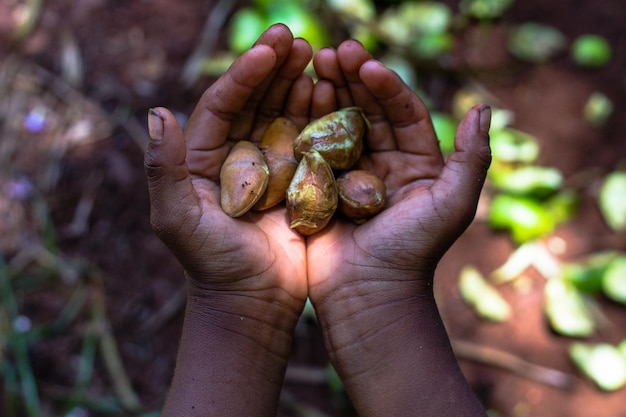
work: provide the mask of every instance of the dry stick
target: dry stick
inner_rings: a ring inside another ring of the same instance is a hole
[[[220,0],[209,14],[205,23],[199,42],[185,64],[180,78],[185,88],[190,88],[198,79],[201,73],[202,61],[208,56],[212,54],[215,47],[223,26],[231,12],[238,2],[231,0]]]
[[[143,337],[148,337],[152,335],[180,313],[182,312],[186,304],[187,294],[187,289],[186,285],[182,285],[175,293],[175,294],[164,303],[157,312],[148,318],[139,329],[139,334]]]
[[[101,279],[96,279],[96,283],[92,284],[93,296],[93,303],[92,310],[100,337],[100,345],[105,365],[113,383],[113,387],[122,405],[126,410],[133,411],[137,411],[143,408],[138,396],[135,392],[122,362],[115,339],[112,333],[110,324],[106,315],[105,296],[102,288],[99,283]],[[95,277],[99,278],[99,274],[94,272]]]
[[[541,366],[525,360],[511,353],[495,348],[480,345],[465,341],[453,340],[452,345],[455,353],[457,357],[470,360],[484,364],[498,367],[504,369],[531,380],[553,387],[566,390],[572,389],[576,382],[576,378],[569,374],[550,368]]]

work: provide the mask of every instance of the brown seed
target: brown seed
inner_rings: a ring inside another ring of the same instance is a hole
[[[303,153],[312,149],[317,150],[333,169],[338,170],[349,169],[357,162],[363,149],[363,137],[370,124],[359,107],[347,107],[324,116],[306,126],[296,139],[294,145],[294,154],[297,159],[301,158]]]
[[[386,199],[386,188],[384,182],[377,176],[367,171],[361,170],[355,170],[342,173],[337,179],[337,184],[339,196],[339,210],[344,214],[357,223],[361,223],[380,212],[384,207]]]
[[[234,145],[221,168],[220,174],[221,196],[221,205],[224,212],[232,217],[238,217],[246,213],[259,199],[266,190],[269,178],[269,169],[259,148],[249,141],[239,141]]]
[[[338,203],[337,189],[332,170],[328,164],[317,151],[313,150],[304,153],[287,191],[287,209],[291,219],[290,227],[296,229],[300,234],[310,235],[323,229],[328,223],[336,210]]]
[[[298,163],[293,154],[293,143],[299,132],[295,124],[288,119],[283,117],[278,117],[269,125],[259,145],[261,151],[269,169],[269,181],[265,192],[254,206],[253,210],[264,210],[272,207],[284,200],[287,189],[296,170]]]

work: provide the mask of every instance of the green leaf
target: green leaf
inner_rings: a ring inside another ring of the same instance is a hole
[[[490,127],[490,131],[494,131],[506,128],[508,126],[513,122],[514,118],[514,114],[512,111],[500,108],[495,107],[491,106],[492,115]]]
[[[331,9],[352,19],[356,19],[364,22],[368,22],[372,20],[376,17],[376,8],[372,0],[327,0],[327,3]]]
[[[504,194],[499,194],[492,199],[489,215],[489,223],[492,228],[509,230],[514,240],[520,244],[552,233],[556,225],[554,219],[550,214],[544,205],[535,200],[525,197],[515,196]]]
[[[561,279],[556,278],[547,280],[544,290],[544,311],[552,328],[558,333],[566,336],[575,337],[588,337],[593,333],[595,326],[590,312],[581,293],[572,285]]]
[[[569,221],[575,214],[579,205],[580,200],[579,195],[576,191],[568,190],[563,190],[552,196],[544,202],[544,206],[546,207],[547,211],[553,218],[555,224],[560,224]]]
[[[410,46],[414,44],[416,39],[425,35],[435,35],[445,33],[450,25],[452,17],[452,13],[449,7],[442,3],[425,1],[423,2],[406,2],[401,4],[395,8],[388,8],[379,19],[379,29],[386,39],[390,39],[394,43],[406,46]]]
[[[561,187],[564,178],[558,169],[550,167],[530,166],[526,166],[509,171],[501,171],[492,177],[495,186],[504,191],[514,194],[543,197],[553,194]]]
[[[309,10],[298,3],[290,2],[272,3],[268,10],[268,25],[276,23],[282,23],[289,27],[295,37],[301,37],[307,40],[315,50],[330,45],[330,37],[325,27],[317,14],[313,10]]]
[[[617,255],[616,251],[604,251],[595,253],[578,262],[567,263],[563,265],[562,272],[562,278],[576,287],[580,291],[591,294],[596,294],[602,291],[602,282],[608,266]]]
[[[503,128],[505,129],[494,130],[490,132],[491,139],[490,142],[494,161],[517,163],[532,163],[537,159],[540,150],[537,142],[534,137],[524,132],[510,128]]]
[[[626,358],[626,338],[619,343],[617,347],[621,354]]]
[[[242,53],[249,49],[268,26],[265,17],[256,10],[249,8],[244,8],[235,13],[231,21],[229,41],[229,46],[232,51],[238,54]]]
[[[429,34],[439,34],[447,31],[452,19],[452,11],[447,5],[441,2],[429,1],[422,1],[420,2],[406,2],[401,4],[398,11],[405,23],[410,25],[412,33]]]
[[[612,49],[610,44],[606,38],[595,34],[584,34],[575,39],[571,46],[571,54],[573,59],[576,64],[585,67],[602,67],[608,65],[611,59],[612,53]]]
[[[485,20],[497,18],[501,17],[508,8],[513,4],[513,0],[461,0],[459,7],[462,13],[478,19]]]
[[[619,231],[626,230],[626,171],[616,171],[607,175],[600,190],[598,201],[600,210],[608,226],[614,231]]]
[[[602,281],[602,288],[605,295],[615,301],[626,304],[626,255],[622,254],[622,255],[615,257],[608,265],[604,273]]]
[[[377,35],[365,24],[357,24],[350,28],[350,37],[354,39],[359,41],[367,51],[372,52],[378,48],[379,44],[379,40]]]
[[[431,114],[433,125],[438,138],[440,147],[444,155],[448,155],[454,151],[454,140],[458,124],[458,120],[454,117],[445,113],[433,111]]]
[[[569,351],[570,356],[574,362],[584,374],[592,380],[602,389],[608,391],[618,390],[626,384],[626,359],[619,349],[611,344],[603,343],[592,345],[586,344],[579,342],[575,342],[570,346]]]
[[[508,44],[509,51],[517,58],[523,60],[538,63],[544,63],[553,57],[564,48],[566,44],[566,37],[554,27],[533,22],[529,22],[521,25],[513,29],[510,36]]]
[[[600,126],[606,123],[606,122],[614,110],[613,102],[604,94],[596,91],[590,95],[583,109],[583,115],[586,121],[593,126]]]
[[[450,34],[444,33],[425,34],[416,36],[411,46],[417,55],[423,58],[431,59],[435,59],[447,52],[451,51],[454,45],[454,37]]]
[[[511,308],[507,301],[502,297],[495,287],[488,283],[476,268],[468,265],[461,270],[459,281],[459,290],[463,299],[471,306],[473,307],[479,317],[496,322],[506,321],[511,315]]]

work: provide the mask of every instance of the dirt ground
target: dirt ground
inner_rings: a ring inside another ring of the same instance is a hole
[[[41,132],[28,146],[1,138],[2,163],[9,161],[15,169],[43,189],[59,248],[65,259],[83,259],[96,269],[110,327],[131,384],[146,409],[159,409],[172,375],[181,323],[183,279],[180,266],[150,230],[148,197],[143,171],[143,147],[146,141],[145,114],[148,108],[159,104],[186,115],[211,79],[199,78],[191,88],[183,88],[180,81],[185,63],[197,44],[207,16],[215,11],[215,1],[180,0],[176,1],[48,0],[36,31],[16,51],[1,45],[3,78],[14,81],[2,91],[17,94],[26,103],[42,100],[57,110],[57,128],[65,133],[61,144]],[[558,229],[554,237],[544,243],[549,253],[561,260],[575,259],[601,249],[626,250],[626,234],[609,231],[595,204],[600,178],[626,162],[626,76],[626,33],[623,29],[626,13],[621,0],[518,1],[504,23],[536,21],[553,25],[571,39],[588,31],[608,37],[614,48],[613,60],[607,68],[581,71],[564,55],[541,67],[510,62],[498,52],[504,27],[496,27],[491,38],[478,41],[468,34],[465,39],[466,53],[472,52],[472,69],[498,104],[515,112],[515,127],[538,137],[541,145],[541,164],[561,169],[568,185],[579,189],[584,200],[575,219]],[[513,307],[513,319],[498,325],[479,320],[461,300],[456,284],[460,269],[470,263],[486,273],[500,266],[515,248],[508,236],[489,231],[480,212],[476,221],[445,257],[438,271],[435,291],[452,340],[495,349],[567,375],[567,387],[551,387],[495,365],[482,363],[458,344],[463,371],[486,406],[504,417],[626,417],[625,390],[605,394],[579,375],[566,353],[571,340],[550,332],[541,311],[543,279],[534,271],[528,271],[526,291],[521,293],[510,286],[502,288]],[[283,417],[309,415],[314,408],[330,416],[351,416],[350,404],[318,379],[328,360],[316,327],[310,320],[299,324],[280,413]],[[43,403],[73,382],[84,322],[78,322],[67,331],[30,348],[30,352]],[[23,301],[23,313],[36,323],[60,312],[73,287],[67,275],[57,288],[31,292]],[[36,240],[36,219],[14,206],[3,215],[5,225],[10,224],[0,242],[6,255],[15,254]],[[608,94],[617,109],[601,128],[590,127],[581,117],[581,108],[593,90]],[[626,308],[606,301],[602,305],[607,320],[602,332],[590,340],[616,343],[626,338]],[[109,396],[111,382],[103,364],[97,361],[91,391]],[[441,89],[441,80],[434,77],[429,91],[440,108],[447,108],[454,83]],[[0,2],[0,39],[11,31],[15,1]],[[79,50],[83,69],[76,75],[68,74],[67,61]],[[76,82],[76,89],[58,81],[59,73]],[[212,46],[217,51],[224,48],[224,32]],[[1,117],[8,132],[10,120]]]

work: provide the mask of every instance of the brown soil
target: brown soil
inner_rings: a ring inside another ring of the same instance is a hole
[[[2,169],[14,179],[23,173],[44,193],[57,235],[59,253],[67,260],[82,259],[91,266],[92,283],[104,292],[107,316],[127,373],[144,406],[157,410],[162,403],[172,374],[182,319],[182,302],[175,303],[170,317],[164,308],[184,286],[180,265],[150,230],[147,190],[142,167],[146,109],[159,104],[188,115],[202,91],[212,80],[200,78],[191,89],[182,89],[180,79],[186,60],[197,43],[206,18],[217,2],[155,0],[151,1],[48,0],[36,31],[18,49],[0,48],[4,56],[0,84],[5,97],[13,93],[14,105],[43,102],[55,111],[56,131],[65,133],[60,145],[57,136],[30,133],[11,127],[10,106],[2,105],[4,132],[16,133],[14,142],[5,137],[0,148],[3,163],[11,161],[13,169]],[[505,21],[498,24],[487,38],[465,37],[472,68],[498,104],[515,112],[515,127],[538,137],[542,148],[541,163],[562,169],[567,184],[580,190],[583,200],[577,218],[558,229],[554,238],[544,243],[560,260],[571,260],[599,250],[612,248],[626,251],[626,235],[609,231],[595,204],[600,178],[624,162],[626,154],[626,120],[620,114],[626,106],[626,42],[622,24],[626,19],[626,10],[620,0],[560,0],[550,1],[519,1]],[[486,405],[506,417],[607,417],[626,416],[624,389],[614,393],[604,393],[579,375],[565,352],[572,340],[551,333],[541,313],[543,277],[529,269],[523,293],[510,284],[502,289],[513,306],[513,319],[496,325],[478,319],[462,301],[455,284],[461,267],[471,263],[487,274],[503,263],[515,247],[506,235],[491,232],[480,217],[446,255],[438,271],[436,290],[441,309],[452,339],[500,349],[528,361],[572,375],[574,383],[569,389],[550,387],[493,365],[481,364],[460,354],[463,370]],[[595,70],[577,69],[564,54],[545,66],[531,66],[512,62],[500,49],[507,24],[532,20],[553,25],[571,39],[582,33],[597,33],[608,37],[614,46],[614,58],[608,67]],[[330,415],[352,416],[348,402],[317,379],[327,360],[316,326],[304,319],[297,329],[292,365],[299,373],[289,373],[280,416],[296,416],[302,407],[313,407]],[[48,406],[73,382],[87,318],[29,349],[35,373],[40,380],[41,399]],[[0,243],[9,260],[37,241],[39,220],[30,214],[32,204],[12,201],[0,199],[5,229]],[[68,274],[46,278],[57,283],[22,297],[22,312],[36,324],[48,322],[62,309],[76,284]],[[616,111],[604,127],[594,129],[582,120],[580,110],[591,92],[598,90],[612,98]],[[616,343],[626,338],[626,308],[603,301],[607,324],[592,340]],[[61,51],[79,51],[84,71],[76,89],[59,80],[64,70]],[[91,389],[94,395],[111,395],[111,381],[102,361],[97,359]],[[0,3],[0,38],[12,32],[14,2]],[[441,79],[434,77],[428,92],[442,91],[434,100],[445,109],[456,83],[440,88]],[[81,204],[92,204],[85,219],[77,211]],[[224,50],[224,31],[214,46]]]

